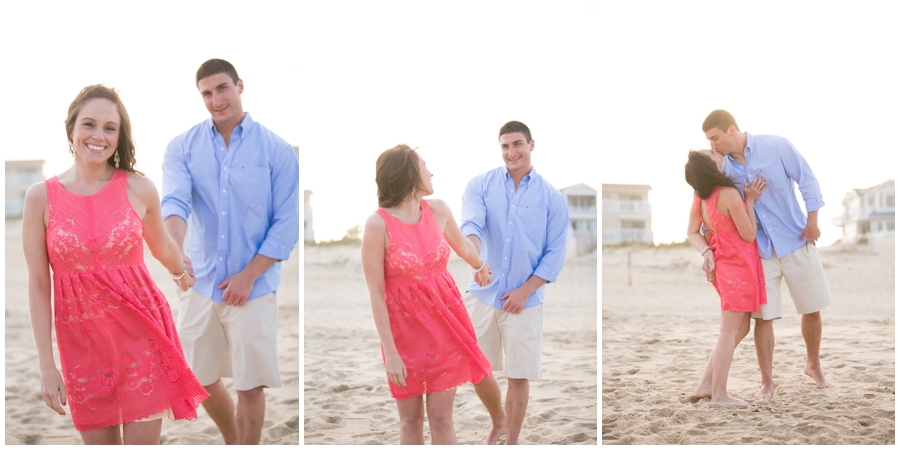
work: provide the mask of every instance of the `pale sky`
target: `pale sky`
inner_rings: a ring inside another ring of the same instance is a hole
[[[2,33],[4,62],[2,123],[15,125],[16,132],[7,134],[4,159],[47,159],[45,174],[50,177],[70,166],[63,123],[68,104],[84,85],[101,82],[120,90],[134,124],[139,169],[160,184],[162,155],[169,140],[209,116],[194,85],[195,69],[206,59],[219,56],[235,64],[244,83],[243,106],[254,118],[301,149],[301,188],[313,190],[316,239],[337,239],[376,210],[374,164],[379,153],[401,142],[417,147],[434,174],[435,197],[446,200],[459,220],[462,191],[468,179],[502,164],[496,133],[506,120],[520,120],[531,127],[536,146],[532,161],[536,170],[558,188],[584,182],[599,191],[601,183],[650,184],[656,242],[683,241],[692,191],[682,178],[687,149],[709,148],[699,126],[710,111],[721,107],[733,113],[743,131],[786,136],[806,158],[820,181],[826,204],[820,212],[821,242],[829,243],[840,237],[840,229],[831,225],[846,191],[873,186],[896,176],[896,165],[877,158],[897,152],[891,131],[896,129],[898,95],[895,41],[900,41],[889,2],[862,2],[829,9],[812,2],[452,2],[372,2],[308,2],[286,8],[282,2],[219,2],[200,7],[191,2],[136,5],[94,1],[91,5],[14,3],[4,6]],[[871,148],[876,159],[862,157]]]
[[[530,127],[535,144],[531,162],[537,171],[558,189],[583,182],[599,191],[602,124],[598,123],[599,91],[603,79],[597,63],[597,38],[598,8],[596,2],[535,3],[523,2],[370,2],[352,8],[321,1],[304,8],[309,14],[299,19],[300,40],[317,44],[305,46],[303,82],[313,87],[303,96],[304,132],[301,144],[307,169],[300,185],[313,191],[314,226],[317,240],[339,239],[353,225],[362,224],[376,209],[375,161],[381,152],[402,142],[416,148],[433,173],[434,197],[447,201],[459,221],[464,187],[471,178],[503,164],[497,134],[504,122],[517,119]]]
[[[149,2],[137,3],[97,1],[86,3],[64,2],[11,2],[3,5],[2,41],[4,108],[0,108],[2,123],[13,126],[16,131],[5,136],[4,159],[45,159],[45,176],[52,177],[71,166],[64,123],[69,104],[84,86],[99,83],[118,89],[131,118],[136,142],[136,167],[160,186],[162,179],[161,166],[166,145],[174,137],[210,116],[195,85],[195,70],[208,58],[223,58],[234,64],[244,83],[243,107],[253,118],[296,146],[302,137],[299,109],[301,66],[297,28],[297,10],[280,8],[281,13],[272,14],[266,2],[219,2],[200,7],[193,2]]]
[[[896,177],[897,171],[898,78],[897,13],[895,2],[751,2],[655,2],[607,2],[601,10],[599,59],[602,65],[602,127],[598,128],[603,183],[650,184],[654,237],[657,242],[684,241],[693,190],[683,179],[687,150],[710,148],[700,126],[709,112],[724,108],[733,114],[742,131],[785,136],[801,152],[816,175],[826,203],[819,213],[820,243],[829,245],[841,237],[841,229],[832,225],[832,220],[841,214],[843,196],[852,189],[870,187]]]

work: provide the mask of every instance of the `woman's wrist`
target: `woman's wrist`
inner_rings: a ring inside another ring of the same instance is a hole
[[[473,267],[473,271],[476,273],[478,273],[483,270],[485,266],[485,263],[482,259],[481,265],[478,267],[477,268]]]
[[[187,269],[186,264],[183,264],[182,272],[178,273],[171,273],[170,271],[170,276],[171,276],[173,280],[178,281],[183,278],[187,275]]]

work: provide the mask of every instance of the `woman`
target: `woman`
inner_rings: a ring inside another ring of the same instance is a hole
[[[747,206],[756,200],[766,188],[765,181],[757,176],[752,183],[745,183],[744,188],[747,204],[743,202],[733,180],[721,172],[720,168],[724,157],[713,150],[690,151],[688,161],[685,166],[686,182],[694,188],[695,193],[688,226],[688,237],[690,241],[706,260],[707,265],[715,269],[715,276],[708,276],[708,280],[712,282],[721,299],[722,319],[719,337],[695,394],[699,397],[711,397],[711,402],[745,404],[742,401],[728,396],[726,391],[727,377],[735,348],[748,333],[750,322],[750,312],[758,312],[760,304],[766,304],[764,275],[759,257],[756,239],[756,221],[754,208]],[[709,244],[700,232],[702,222],[711,232]]]
[[[424,161],[412,148],[402,144],[382,153],[376,163],[379,209],[367,220],[362,245],[362,263],[369,291],[372,310],[382,347],[383,358],[392,397],[396,399],[401,425],[400,444],[424,444],[423,422],[426,405],[433,444],[456,444],[452,415],[456,387],[467,382],[477,383],[491,374],[492,367],[478,346],[472,324],[454,280],[447,270],[450,248],[472,267],[478,284],[485,285],[491,282],[491,271],[481,259],[474,245],[462,235],[447,204],[440,200],[422,200],[433,192],[430,173]]]
[[[159,444],[162,417],[195,419],[197,407],[208,395],[185,363],[168,303],[153,281],[143,261],[143,239],[152,253],[169,271],[179,288],[186,291],[194,282],[163,225],[157,191],[153,183],[134,169],[135,151],[129,116],[115,90],[97,84],[84,88],[69,106],[66,128],[73,165],[55,177],[31,186],[26,194],[23,216],[23,243],[29,277],[29,308],[39,357],[42,396],[48,407],[65,416],[64,406],[70,406],[73,422],[86,444]],[[55,366],[51,340],[51,266],[56,330],[62,373]]]

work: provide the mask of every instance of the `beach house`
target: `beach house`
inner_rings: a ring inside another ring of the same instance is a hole
[[[843,214],[833,219],[833,224],[842,228],[843,232],[842,242],[847,243],[857,242],[864,239],[894,236],[895,224],[895,181],[892,179],[878,185],[865,189],[855,189],[845,194],[843,201]]]
[[[651,206],[649,202],[649,191],[653,189],[649,185],[603,184],[601,189],[603,198],[602,205],[602,245],[614,245],[624,242],[654,243],[651,227]]]
[[[26,190],[32,185],[45,180],[43,172],[44,160],[22,160],[18,161],[5,161],[5,182],[6,218],[17,217],[21,217],[23,209]]]
[[[567,256],[575,256],[593,251],[597,246],[597,191],[584,183],[579,184],[560,189],[566,200],[569,215],[569,219]]]
[[[310,204],[310,197],[312,194],[312,190],[304,190],[304,242],[314,242],[313,217],[312,208]]]

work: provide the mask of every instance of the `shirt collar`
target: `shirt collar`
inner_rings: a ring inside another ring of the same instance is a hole
[[[250,113],[245,111],[244,113],[244,117],[240,124],[235,128],[233,132],[234,136],[238,137],[242,136],[244,129],[250,129],[255,122],[250,115]],[[219,134],[211,117],[207,119],[207,128],[210,130],[211,136],[215,136]]]
[[[532,164],[530,172],[524,176],[522,180],[528,182],[532,177],[533,176],[537,176],[536,168]],[[511,179],[511,177],[507,169],[503,172],[505,176],[506,181]]]
[[[755,137],[748,132],[744,132],[746,139],[745,149],[744,150],[745,158],[753,153],[753,149],[755,146]],[[726,155],[725,159],[729,162],[736,162],[731,155]]]

